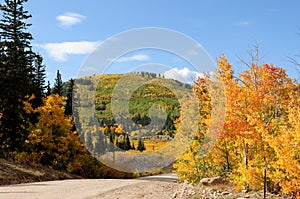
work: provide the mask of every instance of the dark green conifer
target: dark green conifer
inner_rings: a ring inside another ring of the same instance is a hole
[[[140,138],[139,137],[137,149],[138,150],[141,152],[147,149],[145,148],[143,140]]]
[[[73,111],[72,110],[72,98],[73,94],[72,96],[74,85],[74,81],[75,80],[71,79],[69,81],[65,83],[65,88],[66,86],[65,93],[65,97],[67,97],[65,108],[65,114],[68,115],[72,115]]]
[[[128,134],[125,134],[125,137],[123,149],[126,150],[130,150],[131,149],[131,145],[130,140]]]
[[[63,95],[63,83],[60,72],[58,71],[60,70],[57,70],[57,74],[55,79],[54,86],[52,90],[52,94],[57,94],[61,96]]]
[[[27,0],[4,0],[4,3],[0,5],[0,9],[2,16],[0,20],[0,54],[1,58],[0,73],[0,111],[2,115],[0,122],[0,143],[2,155],[7,155],[9,151],[19,151],[23,150],[24,143],[28,133],[26,129],[27,128],[28,116],[24,110],[24,106],[22,102],[26,96],[29,96],[34,93],[32,88],[34,80],[35,70],[34,62],[36,55],[32,50],[31,44],[32,36],[27,30],[31,25],[25,21],[32,16],[24,9],[23,4],[27,2]]]

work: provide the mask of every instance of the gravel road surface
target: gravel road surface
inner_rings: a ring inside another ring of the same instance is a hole
[[[161,175],[132,179],[89,179],[71,180],[53,181],[13,185],[7,186],[0,186],[0,198],[7,199],[92,199],[96,198],[107,199],[114,198],[112,199],[133,198],[172,198],[172,195],[182,186],[177,181],[177,176],[174,174],[165,174]]]

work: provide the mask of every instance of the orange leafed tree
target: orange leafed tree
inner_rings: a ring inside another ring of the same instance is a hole
[[[273,171],[270,176],[274,182],[281,186],[282,192],[287,193],[292,193],[300,198],[300,105],[299,90],[294,90],[296,91],[291,91],[290,95],[293,99],[291,101],[288,105],[288,121],[281,125],[276,136],[269,138],[269,142],[275,153],[277,161],[270,165]]]
[[[210,96],[207,89],[208,82],[215,81],[221,82],[226,100],[225,104],[226,110],[224,125],[221,131],[221,134],[216,145],[205,158],[199,158],[188,151],[184,156],[185,159],[193,160],[192,170],[196,170],[199,173],[209,170],[208,175],[222,175],[235,182],[240,188],[255,189],[262,189],[267,183],[269,191],[281,190],[286,193],[295,193],[299,192],[299,166],[300,162],[299,155],[299,113],[299,101],[295,83],[288,77],[284,69],[268,64],[260,66],[253,64],[248,65],[249,69],[242,72],[235,78],[232,67],[225,56],[223,56],[217,59],[218,64],[217,71],[213,80],[209,78],[199,78],[195,83],[193,87],[202,107],[202,112],[200,120],[202,127],[200,135],[205,134],[211,122],[210,112],[212,103]],[[177,168],[186,166],[184,170],[188,170],[188,164],[184,165],[184,159],[177,164]],[[197,144],[192,145],[194,151],[201,148],[201,138]],[[287,169],[287,161],[290,165]]]

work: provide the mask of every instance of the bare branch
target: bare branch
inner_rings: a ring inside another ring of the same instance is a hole
[[[245,57],[239,56],[239,59],[241,62],[242,63],[248,67],[250,70],[252,66],[251,64],[248,64],[250,63],[243,58]]]
[[[265,59],[265,55],[261,56],[260,55],[260,47],[259,47],[260,45],[256,40],[255,43],[252,49],[248,50],[247,53],[249,55],[250,59],[250,61],[248,61],[242,56],[240,56],[238,57],[241,62],[242,63],[248,67],[250,69],[251,69],[253,64],[258,66],[262,63],[260,63],[263,59],[264,57]]]
[[[299,79],[300,71],[300,64],[295,58],[291,57],[288,56],[288,61],[295,65],[297,73],[298,73],[298,77]],[[300,55],[296,55],[296,57],[300,57]]]
[[[288,56],[288,60],[293,64],[299,67],[300,67],[300,64],[295,58],[291,57]],[[300,55],[295,55],[299,57],[300,57]]]

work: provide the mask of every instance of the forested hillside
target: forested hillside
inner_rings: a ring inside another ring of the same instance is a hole
[[[139,150],[139,143],[152,139],[153,143],[146,141],[151,147],[150,152],[154,149],[160,149],[159,145],[167,142],[158,142],[159,138],[165,138],[165,141],[170,141],[175,136],[176,132],[175,121],[179,118],[181,107],[179,103],[178,98],[187,93],[191,92],[191,86],[174,80],[169,80],[143,71],[141,74],[121,74],[99,75],[88,77],[83,77],[76,80],[75,87],[75,99],[76,103],[75,108],[79,125],[81,129],[80,134],[82,139],[88,147],[90,151],[97,153],[105,153],[107,150],[107,142],[113,143],[121,149],[128,150],[135,149]],[[118,107],[117,113],[112,113],[112,102],[114,90],[121,79],[126,76],[131,77],[126,79],[121,84],[125,86],[120,91],[121,98],[115,100],[121,104],[130,92],[128,85],[131,85],[129,80],[136,79],[139,81],[147,83],[135,90],[129,97],[130,98],[128,107]],[[151,118],[148,111],[155,105],[160,105],[165,111],[166,115],[162,114],[156,114]],[[139,129],[139,127],[145,127],[151,123],[152,128],[147,130],[145,129]],[[129,117],[123,115],[123,114],[129,108]],[[173,92],[176,88],[176,94]],[[141,140],[138,142],[133,140]],[[121,123],[116,122],[121,120]],[[87,90],[92,92],[86,92]],[[180,94],[181,96],[175,96]]]

